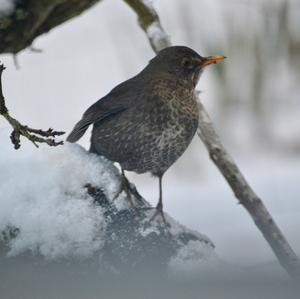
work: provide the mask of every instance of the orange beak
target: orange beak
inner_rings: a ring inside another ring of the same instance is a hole
[[[227,57],[219,55],[213,55],[215,56],[204,57],[204,60],[202,64],[201,63],[201,67],[204,67],[211,64],[215,64],[220,61],[222,61]]]

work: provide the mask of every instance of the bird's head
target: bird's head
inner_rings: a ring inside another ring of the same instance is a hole
[[[191,83],[195,87],[197,84],[201,74],[206,66],[216,63],[225,59],[225,57],[218,55],[206,57],[201,56],[193,50],[187,47],[181,46],[174,46],[163,49],[159,52],[157,56],[152,59],[149,64],[150,67],[155,69],[163,74],[167,74],[172,75],[179,79],[184,80]]]

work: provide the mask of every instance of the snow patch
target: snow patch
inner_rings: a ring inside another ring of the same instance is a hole
[[[15,0],[0,0],[0,17],[6,16],[11,14],[13,11],[15,7]]]
[[[119,174],[113,165],[105,159],[87,152],[77,144],[67,144],[57,147],[42,146],[39,150],[24,140],[20,150],[14,150],[9,138],[10,131],[1,129],[0,134],[1,147],[0,158],[1,171],[0,176],[0,239],[3,238],[1,232],[6,231],[10,228],[17,228],[17,234],[9,243],[9,255],[16,255],[30,250],[33,254],[40,254],[50,259],[72,256],[81,257],[89,257],[96,251],[101,249],[106,225],[102,208],[95,205],[83,186],[89,183],[102,189],[108,198],[112,198],[118,189],[118,180],[113,178]]]
[[[155,45],[155,48],[159,50],[163,50],[162,49],[167,47],[170,46],[169,36],[163,31],[159,22],[158,21],[154,21],[146,30],[146,33],[152,45]]]

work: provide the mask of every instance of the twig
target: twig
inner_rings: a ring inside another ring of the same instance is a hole
[[[251,216],[257,226],[272,249],[281,264],[291,277],[300,277],[300,262],[297,256],[287,241],[263,203],[254,192],[240,171],[236,164],[227,152],[220,140],[211,120],[203,105],[199,102],[199,109],[200,113],[199,118],[198,135],[206,147],[213,162],[218,168],[230,186],[239,202],[244,206]],[[171,45],[168,37],[160,24],[159,18],[150,0],[124,0],[138,15],[140,25],[145,32],[149,40],[152,47],[156,53],[165,47]]]
[[[64,141],[55,141],[55,137],[62,135],[66,132],[55,131],[50,128],[46,131],[39,129],[34,129],[22,124],[17,120],[15,118],[11,117],[9,113],[5,103],[5,99],[3,95],[2,86],[2,74],[5,69],[4,65],[0,64],[0,113],[10,124],[13,128],[13,130],[10,137],[15,149],[19,149],[21,145],[20,142],[20,135],[26,138],[30,141],[38,148],[38,143],[45,143],[51,146],[55,146],[62,145]]]

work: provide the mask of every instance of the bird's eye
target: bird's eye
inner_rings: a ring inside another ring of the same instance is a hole
[[[185,68],[189,68],[189,69],[193,67],[193,64],[192,63],[189,59],[185,58],[182,60],[182,66]]]

